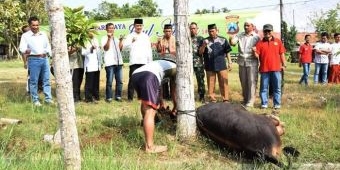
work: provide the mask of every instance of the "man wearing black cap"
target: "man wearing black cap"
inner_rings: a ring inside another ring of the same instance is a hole
[[[215,94],[214,92],[215,88],[216,74],[218,78],[219,87],[223,102],[229,102],[228,73],[227,69],[231,70],[231,59],[229,53],[232,50],[226,38],[217,35],[217,28],[215,24],[209,24],[208,29],[209,37],[205,38],[199,50],[199,54],[204,56],[204,65],[206,72],[207,76],[208,88],[208,92],[209,98],[211,102],[216,102]],[[225,58],[227,57],[228,63],[227,63]]]
[[[285,49],[280,39],[276,38],[272,35],[273,30],[273,26],[270,24],[265,24],[263,27],[263,32],[264,36],[262,40],[258,42],[254,48],[255,54],[259,59],[260,63],[259,71],[261,75],[260,82],[260,88],[261,108],[266,109],[268,106],[268,91],[270,83],[273,88],[273,99],[274,109],[281,109],[281,83],[282,79],[281,70],[286,67],[285,62]]]
[[[161,58],[166,57],[174,57],[175,59],[176,51],[176,46],[175,37],[171,34],[173,33],[172,26],[171,24],[165,24],[164,27],[163,32],[164,34],[162,38],[160,39],[158,39],[157,48],[158,51]],[[170,82],[166,82],[162,85],[163,93],[163,98],[168,99],[172,98],[171,97],[170,92]]]
[[[134,22],[134,29],[132,33],[127,36],[123,43],[123,49],[127,49],[130,51],[129,62],[129,78],[130,78],[133,72],[138,68],[152,61],[152,53],[151,42],[149,36],[143,32],[142,33],[143,27],[143,20],[141,19],[135,19]],[[128,88],[128,100],[131,101],[133,100],[134,90],[132,85],[129,79]]]

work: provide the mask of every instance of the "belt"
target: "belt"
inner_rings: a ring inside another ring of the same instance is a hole
[[[44,58],[48,55],[44,54],[35,54],[33,55],[29,55],[29,57],[35,57]]]

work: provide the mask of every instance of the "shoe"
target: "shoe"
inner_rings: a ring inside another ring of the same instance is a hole
[[[112,102],[112,98],[108,98],[110,99],[106,99],[107,104],[108,103],[111,103]]]
[[[120,97],[116,97],[116,99],[115,100],[119,102],[123,101],[122,100],[122,98]]]
[[[149,148],[147,146],[145,149],[146,153],[159,153],[167,151],[167,146],[157,145],[155,145]]]
[[[250,103],[245,104],[246,107],[254,107],[254,104]]]
[[[261,105],[261,109],[267,109],[269,107],[266,105]]]
[[[37,101],[32,104],[37,107],[39,107],[43,105],[38,101]]]
[[[276,109],[276,110],[281,108],[281,106],[280,105],[276,105],[275,104],[274,109]]]

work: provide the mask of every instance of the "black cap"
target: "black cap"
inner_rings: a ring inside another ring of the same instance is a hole
[[[263,27],[263,31],[268,30],[273,31],[273,26],[270,24],[265,24]]]
[[[208,30],[212,29],[216,29],[216,24],[212,24],[208,25]]]
[[[134,22],[134,24],[143,24],[143,19],[135,19]]]
[[[164,29],[172,29],[172,25],[170,24],[165,24],[164,27]]]

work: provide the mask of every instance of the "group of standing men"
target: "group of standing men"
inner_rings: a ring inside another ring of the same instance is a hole
[[[152,49],[149,36],[142,32],[143,24],[143,19],[134,19],[134,30],[123,41],[123,37],[117,38],[114,34],[114,23],[106,24],[107,35],[102,38],[100,45],[93,34],[88,35],[90,39],[83,48],[69,47],[70,63],[78,63],[79,57],[84,56],[83,69],[81,65],[71,66],[71,71],[73,78],[74,101],[80,100],[80,86],[83,72],[85,72],[85,101],[91,102],[99,99],[99,79],[102,60],[99,53],[103,52],[103,56],[106,74],[106,87],[105,94],[107,103],[113,100],[122,101],[122,69],[123,63],[121,51],[124,47],[130,50],[129,67],[128,100],[133,100],[134,89],[141,100],[141,112],[143,116],[143,124],[145,136],[145,151],[153,153],[166,151],[167,147],[154,145],[153,140],[155,110],[164,105],[160,97],[167,87],[163,87],[163,91],[159,89],[165,79],[169,79],[170,91],[169,97],[173,100],[172,114],[176,114],[175,80],[176,70],[176,44],[171,24],[164,25],[164,37],[157,42],[157,47],[161,60],[152,61]],[[258,72],[258,67],[261,74],[260,96],[262,108],[268,108],[268,86],[272,83],[274,90],[274,108],[280,108],[281,102],[281,71],[285,68],[284,49],[281,41],[272,35],[273,26],[269,24],[263,25],[264,37],[261,41],[259,37],[254,31],[254,24],[250,21],[246,21],[244,25],[245,32],[234,36],[228,40],[218,35],[218,30],[215,24],[208,25],[209,36],[205,38],[197,35],[198,28],[195,22],[190,24],[193,54],[193,64],[198,86],[199,99],[205,103],[204,69],[206,71],[209,102],[216,102],[215,91],[216,76],[218,81],[222,102],[229,102],[228,72],[232,67],[232,62],[230,57],[231,45],[238,45],[240,54],[237,62],[240,66],[239,75],[242,87],[242,93],[245,105],[250,107],[254,105]],[[51,55],[51,48],[46,35],[39,31],[39,20],[35,17],[31,17],[28,22],[31,30],[23,34],[20,44],[20,51],[27,56],[30,73],[30,89],[33,102],[36,106],[40,106],[37,91],[38,78],[41,74],[43,78],[43,90],[45,94],[45,102],[52,103],[51,89],[49,82],[49,65],[47,55]],[[115,94],[113,97],[112,86],[114,76],[116,83]],[[74,56],[74,62],[70,59]]]
[[[335,84],[340,84],[340,33],[334,33],[334,43],[330,44],[328,41],[329,35],[325,32],[321,33],[320,41],[316,43],[314,48],[310,42],[311,36],[310,34],[305,35],[305,43],[302,44],[299,49],[299,64],[303,69],[303,75],[298,83],[308,85],[308,78],[310,70],[310,65],[313,61],[313,51],[315,55],[314,59],[315,67],[314,77],[313,79],[315,84],[321,83],[324,84],[328,83]]]

